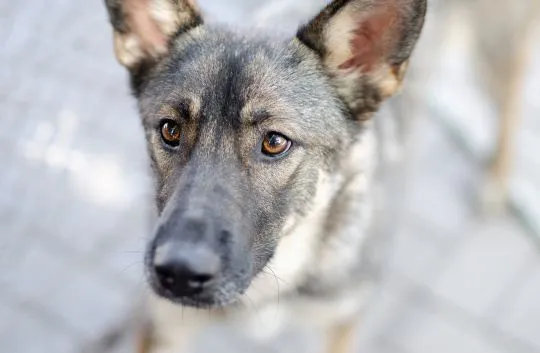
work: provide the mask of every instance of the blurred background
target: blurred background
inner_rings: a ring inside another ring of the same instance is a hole
[[[385,108],[401,117],[410,140],[404,151],[406,170],[405,205],[390,263],[390,274],[381,294],[365,317],[358,338],[358,352],[417,353],[540,352],[540,225],[540,25],[539,0],[430,0],[429,15],[402,95]],[[113,58],[111,30],[102,1],[70,1],[0,0],[0,353],[131,351],[117,336],[138,310],[145,286],[141,268],[143,241],[150,230],[151,195],[143,136],[128,89],[126,74]],[[273,27],[288,33],[324,6],[325,0],[233,0],[199,0],[200,5],[212,18],[237,26],[252,25]],[[254,343],[216,328],[197,349],[201,352],[317,352],[316,341],[284,333],[276,342]],[[494,154],[502,121],[511,121],[506,124],[511,140],[507,211],[501,211],[485,202],[501,198],[486,170]]]

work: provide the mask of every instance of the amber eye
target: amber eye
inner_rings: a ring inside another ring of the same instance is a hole
[[[180,132],[180,128],[178,124],[171,120],[166,120],[161,123],[161,136],[164,142],[170,146],[175,147],[179,145],[180,138],[181,136]]]
[[[266,134],[262,143],[262,151],[265,155],[273,157],[284,154],[288,151],[291,146],[291,141],[284,136],[275,132],[271,132]]]

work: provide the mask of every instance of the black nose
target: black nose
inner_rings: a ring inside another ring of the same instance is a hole
[[[174,295],[189,295],[195,293],[201,292],[212,283],[214,279],[218,276],[221,266],[221,262],[219,256],[208,247],[204,245],[185,243],[177,241],[168,241],[156,248],[153,263],[156,276],[162,287],[169,291]]]

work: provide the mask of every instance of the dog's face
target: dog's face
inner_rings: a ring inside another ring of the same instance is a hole
[[[279,41],[239,34],[206,26],[193,4],[182,0],[106,0],[115,32],[116,53],[120,61],[130,70],[133,88],[137,98],[155,174],[157,206],[160,214],[159,224],[147,250],[146,264],[151,284],[156,293],[174,301],[193,306],[225,305],[238,299],[273,256],[282,238],[294,236],[295,225],[290,215],[298,215],[296,223],[309,211],[324,182],[321,176],[340,170],[343,156],[360,136],[363,128],[361,121],[368,119],[383,100],[394,92],[401,82],[408,58],[422,26],[426,0],[366,0],[334,1],[309,24],[301,29],[296,38]]]

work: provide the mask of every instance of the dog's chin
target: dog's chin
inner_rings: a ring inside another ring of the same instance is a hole
[[[166,293],[166,291],[159,291],[153,290],[157,295],[175,304],[201,309],[205,309],[222,308],[231,305],[235,304],[239,299],[241,294],[224,298],[210,295],[201,295],[181,296],[177,296],[170,293]]]
[[[213,289],[187,295],[180,295],[164,288],[154,281],[151,281],[151,288],[154,294],[171,302],[179,305],[202,309],[221,308],[233,305],[239,302],[240,299],[246,288],[238,288],[238,285],[232,283],[224,286]]]

